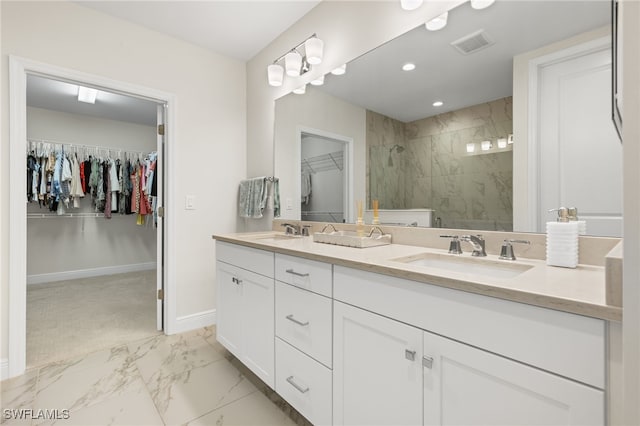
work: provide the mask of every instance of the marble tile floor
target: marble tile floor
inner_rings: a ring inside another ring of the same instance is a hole
[[[309,425],[308,421],[298,413],[219,344],[215,339],[215,326],[170,336],[158,335],[127,343],[28,370],[24,375],[0,382],[2,412],[0,421],[2,425],[261,425]]]

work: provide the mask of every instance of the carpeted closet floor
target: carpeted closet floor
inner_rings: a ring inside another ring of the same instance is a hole
[[[110,347],[117,344],[136,340],[161,333],[156,330],[156,271],[152,270],[41,284],[27,285],[27,332],[26,363],[29,368]]]

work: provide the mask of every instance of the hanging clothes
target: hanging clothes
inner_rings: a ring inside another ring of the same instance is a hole
[[[78,161],[77,156],[74,156],[72,162],[72,169],[71,174],[72,174],[70,190],[70,194],[73,199],[74,208],[79,208],[80,206],[79,199],[84,197],[84,192],[82,188],[82,179],[80,171],[80,164]]]

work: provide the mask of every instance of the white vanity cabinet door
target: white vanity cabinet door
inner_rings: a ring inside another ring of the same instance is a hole
[[[280,254],[276,254],[275,259],[275,277],[279,281],[329,297],[332,297],[332,265],[327,263],[302,258]]]
[[[399,322],[335,301],[334,306],[334,340],[333,421],[334,425],[414,425],[422,424],[423,416],[422,385],[422,337],[423,331]]]
[[[576,382],[431,333],[424,332],[424,425],[580,425],[605,425],[605,403],[604,392]]]
[[[276,282],[276,298],[275,319],[276,335],[293,346],[331,369],[332,363],[332,299],[280,282]]]
[[[274,387],[274,279],[261,275],[218,261],[217,266],[217,286],[218,290],[217,307],[217,339],[222,344],[269,386]]]

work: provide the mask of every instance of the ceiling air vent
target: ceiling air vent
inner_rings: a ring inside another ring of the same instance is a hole
[[[478,30],[451,43],[451,45],[457,49],[461,53],[465,55],[476,52],[487,47],[491,46],[494,42],[487,34],[484,30]]]

